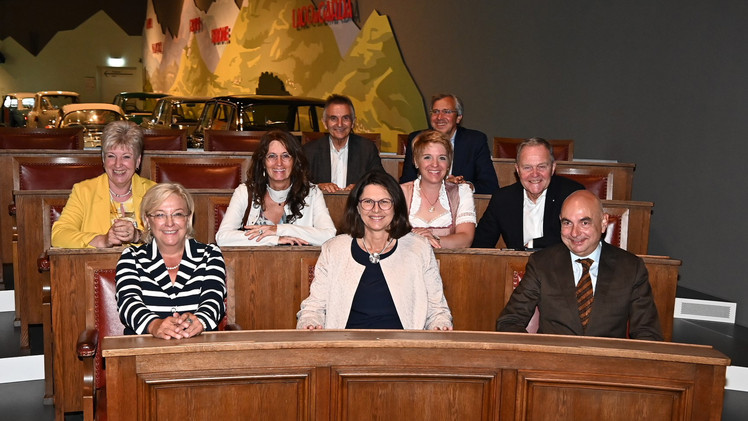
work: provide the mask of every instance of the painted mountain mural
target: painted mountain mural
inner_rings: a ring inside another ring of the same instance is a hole
[[[332,93],[349,95],[356,108],[358,132],[381,132],[383,152],[396,152],[398,133],[407,133],[427,126],[422,97],[404,63],[387,17],[374,12],[368,17],[360,31],[352,21],[317,25],[302,29],[293,28],[293,11],[310,5],[309,1],[248,0],[240,9],[233,0],[218,0],[207,6],[206,2],[201,2],[202,10],[186,0],[181,11],[180,25],[175,28],[173,23],[166,26],[179,34],[163,33],[158,19],[164,18],[149,7],[147,19],[154,19],[150,27],[146,23],[144,61],[149,82],[154,90],[181,95],[213,96],[227,94],[256,93],[261,75],[271,75],[282,83],[289,94],[323,98]],[[215,42],[213,28],[231,28],[228,42]]]

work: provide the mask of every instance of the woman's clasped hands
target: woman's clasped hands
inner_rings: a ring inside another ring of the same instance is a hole
[[[168,339],[178,339],[194,337],[202,333],[203,329],[203,325],[195,315],[189,312],[181,314],[175,312],[172,316],[152,321],[148,327],[148,332],[157,338]]]

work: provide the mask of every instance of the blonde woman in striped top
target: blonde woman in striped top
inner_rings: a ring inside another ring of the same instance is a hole
[[[202,244],[192,238],[193,232],[192,221],[194,202],[191,196],[179,183],[164,183],[152,187],[143,198],[141,212],[144,216],[145,237],[143,245],[130,247],[124,250],[118,263],[116,277],[116,294],[120,317],[126,328],[124,334],[148,334],[165,339],[176,339],[193,337],[207,330],[216,330],[225,313],[224,300],[226,296],[225,265],[220,249],[215,245]]]

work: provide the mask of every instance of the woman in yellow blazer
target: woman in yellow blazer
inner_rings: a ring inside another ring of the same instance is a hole
[[[142,197],[155,183],[136,174],[141,162],[143,147],[143,130],[134,123],[127,121],[116,121],[107,125],[102,134],[102,157],[104,172],[101,176],[80,182],[74,185],[70,196],[57,222],[53,225],[51,243],[53,247],[72,248],[104,248],[140,242],[143,235],[140,208]]]

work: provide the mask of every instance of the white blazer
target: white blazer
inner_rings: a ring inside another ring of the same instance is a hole
[[[404,329],[417,330],[452,327],[452,316],[443,293],[442,281],[437,263],[432,248],[426,239],[413,233],[409,233],[399,239],[395,252],[380,262],[381,268],[392,296],[399,317]],[[352,302],[365,267],[354,260],[351,253],[352,236],[343,233],[323,245],[315,269],[315,277],[310,287],[310,295],[301,303],[301,309],[297,314],[297,329],[302,329],[310,325],[320,325],[327,329],[341,329],[345,328],[351,310]]]

